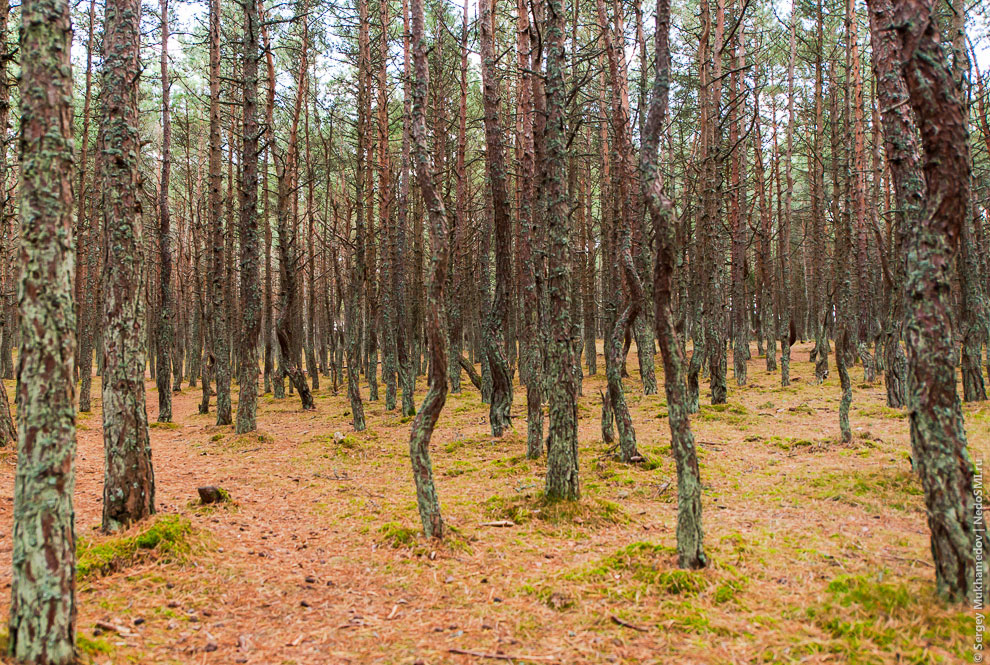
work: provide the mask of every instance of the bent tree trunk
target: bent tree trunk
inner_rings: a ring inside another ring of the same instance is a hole
[[[938,594],[958,602],[975,599],[977,580],[987,579],[986,561],[977,562],[974,552],[978,538],[986,543],[986,524],[974,524],[973,466],[969,456],[955,373],[956,350],[951,332],[951,260],[961,238],[970,196],[970,159],[964,111],[943,53],[933,0],[901,0],[895,9],[889,0],[869,0],[874,48],[886,46],[877,56],[879,90],[900,102],[884,115],[885,142],[900,209],[905,211],[902,241],[905,263],[905,330],[909,375],[907,401],[910,414],[912,453],[923,486]],[[920,153],[904,101],[910,101],[924,148],[920,176],[918,170]]]
[[[506,180],[505,151],[499,113],[499,92],[495,74],[494,19],[490,0],[479,0],[480,26],[480,43],[483,89],[484,124],[487,151],[486,155],[493,206],[495,241],[495,289],[493,301],[484,330],[484,346],[492,378],[492,389],[489,420],[493,437],[500,437],[511,425],[512,382],[505,347],[504,331],[510,296],[511,264],[511,235],[512,225]]]
[[[412,116],[411,120],[412,146],[416,172],[430,224],[431,254],[431,282],[427,296],[427,330],[430,358],[427,394],[413,422],[410,435],[410,456],[416,488],[418,506],[425,536],[442,539],[444,528],[439,502],[434,483],[428,444],[445,403],[447,392],[446,312],[444,298],[444,288],[449,257],[446,214],[443,201],[435,187],[435,172],[427,135],[425,112],[428,97],[429,71],[425,41],[423,0],[411,0],[411,20],[413,48]]]
[[[677,539],[678,565],[683,568],[698,569],[708,565],[704,550],[701,517],[701,485],[697,455],[689,418],[689,397],[686,386],[684,348],[678,337],[672,303],[672,277],[676,260],[676,236],[671,203],[664,193],[662,173],[657,166],[657,153],[661,131],[666,119],[669,96],[670,76],[669,30],[670,26],[670,0],[658,0],[656,13],[655,78],[652,88],[640,164],[643,193],[657,239],[656,259],[654,277],[654,302],[655,322],[663,363],[672,451],[675,458],[678,480],[678,496]]]
[[[75,441],[73,362],[75,350],[75,318],[72,297],[74,276],[72,194],[70,182],[73,161],[71,97],[72,88],[70,54],[71,36],[69,3],[64,0],[25,0],[22,7],[21,59],[20,214],[23,233],[21,244],[22,269],[17,293],[21,324],[19,368],[19,436],[14,491],[11,582],[8,653],[17,662],[62,665],[75,662],[75,546],[73,505]]]

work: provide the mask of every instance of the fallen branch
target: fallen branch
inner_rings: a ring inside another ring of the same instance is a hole
[[[127,628],[104,621],[95,621],[95,627],[103,631],[114,632],[122,636],[130,636],[131,632]]]
[[[611,615],[611,619],[615,624],[635,630],[641,632],[648,632],[649,629],[633,624],[622,619],[614,615]]]
[[[499,520],[497,521],[487,522],[479,524],[480,527],[512,527],[516,525],[515,523],[510,520]]]
[[[553,656],[514,655],[473,651],[454,648],[449,648],[448,652],[454,654],[473,656],[475,657],[511,661],[515,660],[532,661],[552,661],[558,659]]]

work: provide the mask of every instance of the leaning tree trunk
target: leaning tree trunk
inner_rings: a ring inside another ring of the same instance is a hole
[[[20,95],[21,99],[20,148],[21,273],[17,301],[21,316],[18,404],[20,408],[17,465],[14,481],[12,556],[8,653],[16,662],[61,665],[76,662],[75,549],[73,498],[75,482],[75,426],[73,370],[75,346],[75,319],[72,297],[74,275],[72,193],[73,148],[70,7],[64,0],[25,0],[22,4]]]
[[[670,82],[670,54],[669,50],[670,0],[658,0],[656,16],[655,76],[646,124],[640,163],[643,196],[652,221],[657,243],[654,277],[654,302],[655,322],[662,355],[672,451],[675,458],[678,480],[677,548],[679,567],[695,569],[706,567],[707,561],[703,546],[701,486],[697,455],[689,418],[689,404],[684,373],[685,363],[683,346],[676,328],[672,299],[673,274],[676,260],[676,235],[671,202],[664,193],[662,174],[657,165],[657,154],[661,132],[666,121]]]
[[[909,369],[908,392],[913,460],[923,485],[938,594],[955,601],[975,600],[978,585],[987,577],[986,562],[975,559],[975,544],[986,541],[986,525],[974,523],[973,467],[968,451],[955,374],[956,351],[951,330],[952,254],[958,249],[970,195],[970,161],[965,113],[941,47],[934,0],[900,0],[895,8],[889,0],[869,0],[874,48],[878,50],[878,66],[886,73],[879,78],[879,88],[891,99],[901,100],[884,115],[885,141],[899,203],[909,203],[902,228],[905,263],[905,334]],[[913,108],[924,149],[919,151],[905,101]],[[889,152],[900,147],[900,158]]]
[[[411,0],[411,33],[413,56],[411,139],[416,173],[430,223],[431,254],[430,259],[432,270],[430,287],[427,296],[427,330],[430,354],[428,390],[420,409],[413,422],[410,435],[410,455],[421,522],[426,536],[439,539],[443,537],[444,527],[434,482],[429,450],[429,443],[446,399],[447,391],[446,323],[444,292],[449,256],[446,213],[444,203],[435,186],[435,170],[429,150],[425,113],[429,84],[429,68],[425,41],[423,0]]]
[[[144,276],[145,266],[143,227],[140,221],[138,79],[134,73],[140,71],[140,0],[112,0],[106,4],[99,149],[102,154],[101,188],[103,199],[105,250],[103,271],[104,325],[103,417],[105,460],[104,498],[102,528],[104,532],[116,531],[155,512],[154,502],[155,486],[145,402],[145,375],[146,355]]]
[[[635,211],[640,208],[634,204],[633,188],[634,174],[632,147],[628,134],[629,116],[628,99],[621,81],[622,72],[619,49],[614,43],[612,29],[606,28],[603,33],[613,91],[612,98],[612,123],[616,144],[618,182],[617,193],[620,210],[616,223],[620,225],[618,243],[613,252],[625,287],[624,307],[614,322],[606,343],[608,397],[619,435],[619,450],[621,461],[630,462],[640,459],[636,444],[635,432],[622,385],[622,373],[625,358],[623,343],[629,338],[641,309],[644,298],[643,287],[632,256],[632,228]],[[598,0],[597,7],[599,21],[604,25],[608,24],[604,1]],[[640,353],[652,353],[653,349],[640,349]]]

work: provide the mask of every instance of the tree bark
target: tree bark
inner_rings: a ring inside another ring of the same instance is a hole
[[[913,459],[924,489],[938,594],[957,602],[976,599],[977,581],[987,579],[986,560],[977,562],[974,552],[978,538],[986,543],[986,525],[974,523],[973,466],[969,456],[960,401],[956,389],[955,364],[956,353],[951,333],[951,257],[958,249],[970,196],[970,159],[964,108],[942,51],[933,0],[900,0],[894,5],[884,0],[870,0],[874,40],[893,39],[895,43],[886,65],[891,73],[880,78],[880,83],[904,97],[904,85],[915,116],[923,147],[921,162],[924,184],[908,170],[894,181],[903,199],[912,201],[923,210],[914,219],[905,219],[903,241],[905,260],[905,332],[909,372],[908,395]],[[908,151],[908,168],[919,153],[903,114],[898,113],[885,122],[885,142],[902,142]]]
[[[655,75],[645,128],[640,164],[642,194],[653,225],[657,243],[654,277],[654,315],[663,363],[672,451],[675,459],[678,479],[678,502],[677,537],[678,565],[683,568],[698,569],[706,566],[701,519],[701,484],[696,451],[689,418],[689,399],[686,389],[684,372],[685,364],[683,344],[677,331],[672,304],[672,279],[676,258],[676,241],[671,202],[664,192],[662,173],[658,168],[657,157],[660,135],[667,118],[670,81],[670,52],[669,48],[670,0],[658,0],[656,16],[655,61]]]
[[[259,367],[258,360],[258,345],[262,316],[262,297],[260,285],[260,254],[257,205],[258,201],[258,171],[260,130],[257,119],[259,40],[258,7],[254,0],[247,0],[242,4],[244,12],[242,70],[243,83],[242,90],[243,136],[240,191],[240,281],[241,309],[238,345],[238,379],[239,389],[235,431],[240,434],[256,430],[257,396]]]
[[[105,239],[103,273],[104,314],[102,327],[104,336],[103,415],[105,458],[104,500],[102,526],[104,532],[116,531],[155,512],[155,486],[145,402],[145,369],[147,357],[145,329],[145,245],[140,217],[141,211],[138,156],[140,151],[138,99],[141,7],[139,0],[112,0],[106,5],[99,147],[102,154],[101,184]]]
[[[168,12],[168,0],[160,0],[161,36],[162,41],[160,67],[162,90],[162,157],[159,198],[159,315],[157,323],[156,348],[157,352],[156,379],[159,407],[158,422],[172,422],[172,406],[171,402],[172,382],[173,311],[171,282],[172,276],[171,233],[170,225],[169,194],[171,163],[171,125],[170,86],[168,66],[168,43],[169,35]]]
[[[420,409],[413,422],[410,435],[410,455],[421,521],[426,537],[441,539],[445,531],[434,482],[429,450],[430,439],[445,402],[447,392],[446,319],[444,292],[449,256],[446,213],[443,201],[436,189],[434,163],[429,151],[425,113],[429,90],[429,69],[425,39],[423,0],[410,0],[413,63],[411,126],[411,141],[417,178],[428,215],[431,245],[430,260],[432,270],[430,287],[427,295],[428,313],[427,330],[430,354],[428,390]]]
[[[75,427],[73,371],[75,347],[75,318],[72,295],[74,278],[72,192],[73,147],[70,13],[69,3],[57,0],[26,0],[21,4],[20,151],[21,168],[20,203],[22,269],[18,291],[21,328],[18,380],[19,429],[13,505],[12,562],[8,653],[16,662],[63,665],[75,662],[75,548],[73,494],[75,485]]]
[[[495,250],[495,287],[494,296],[484,329],[484,345],[492,378],[492,390],[489,419],[492,435],[499,438],[511,425],[512,381],[505,349],[505,326],[511,294],[511,236],[512,224],[506,176],[505,152],[502,127],[499,115],[499,92],[495,68],[494,17],[490,0],[479,0],[480,46],[487,167],[493,206]]]

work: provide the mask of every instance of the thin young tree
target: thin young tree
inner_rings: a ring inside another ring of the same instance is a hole
[[[156,363],[156,382],[159,406],[158,422],[172,422],[172,390],[171,371],[173,336],[173,314],[171,282],[172,278],[172,262],[169,195],[171,164],[171,132],[170,85],[168,63],[169,24],[168,19],[168,0],[160,0],[161,42],[160,70],[162,89],[162,158],[159,195],[159,312],[156,341],[157,358]]]
[[[111,0],[106,3],[104,26],[104,59],[101,96],[101,117],[98,147],[101,154],[101,184],[104,231],[103,296],[103,417],[105,464],[102,529],[106,532],[116,531],[155,512],[155,485],[145,401],[145,369],[147,357],[145,327],[145,300],[144,296],[145,246],[140,216],[141,210],[138,157],[140,153],[138,106],[141,4],[139,0]]]
[[[14,488],[11,579],[8,652],[15,662],[36,665],[63,665],[76,662],[75,547],[73,496],[75,481],[75,418],[73,369],[75,348],[75,318],[72,295],[74,277],[72,193],[73,148],[70,7],[66,0],[26,0],[21,4],[20,167],[21,273],[17,297],[21,318],[18,388],[18,449]]]

